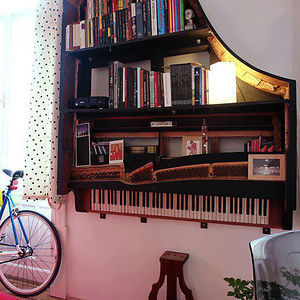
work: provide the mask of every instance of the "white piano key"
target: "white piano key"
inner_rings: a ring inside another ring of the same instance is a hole
[[[154,203],[153,197],[153,193],[151,192],[149,192],[149,215],[154,215],[154,211],[153,204],[154,206],[153,201]]]
[[[258,199],[258,213],[260,221],[259,225],[260,224],[263,224],[263,209],[262,205],[263,203],[262,199]]]
[[[188,205],[188,209],[186,213],[187,214],[187,218],[193,219],[194,217],[194,213],[192,209],[193,205],[193,195],[188,194],[186,198],[187,198]]]
[[[265,224],[265,200],[267,199],[261,199],[262,210],[260,211],[262,212],[261,215],[261,224]]]
[[[175,211],[175,217],[178,218],[179,216],[179,205],[178,201],[179,199],[177,194],[173,194],[173,199]]]
[[[200,196],[198,195],[196,195],[196,219],[199,220],[201,219],[201,209],[200,200]]]
[[[230,209],[230,197],[226,197],[225,199],[226,203],[226,219],[229,223],[230,219],[229,221]]]
[[[257,207],[258,209],[257,201],[258,199],[255,198],[254,201],[254,223],[257,224],[258,224],[258,216],[257,213],[258,215],[257,211],[258,210]]]
[[[239,204],[240,202],[239,206],[240,205],[239,209],[240,221],[242,223],[244,223],[244,219],[243,208],[244,207],[243,202],[243,198],[240,198],[239,196]]]
[[[142,192],[138,192],[139,205],[138,210],[138,214],[144,215],[145,213],[145,206],[146,200],[144,196],[144,193]]]
[[[217,207],[217,196],[213,196],[213,220],[216,221],[217,221],[217,216],[218,212]]]
[[[231,197],[229,197],[229,205],[228,218],[229,222],[234,222],[233,211],[233,198]]]
[[[267,202],[266,217],[265,224],[268,224],[269,226],[269,214],[270,206],[269,208],[270,202],[269,198],[268,200],[267,198]]]
[[[244,223],[248,223],[247,212],[247,200],[246,198],[242,198],[242,205],[243,205],[242,209],[243,221]]]
[[[200,195],[200,200],[199,198],[200,202],[200,208],[199,206],[200,214],[200,219],[203,220],[204,220],[205,217],[204,212],[203,206],[205,198],[204,200],[204,196]]]
[[[160,193],[163,201],[162,200],[163,205],[161,209],[162,216],[168,216],[167,203],[167,194],[165,193]]]
[[[212,220],[212,214],[213,216],[212,207],[212,196],[208,196],[208,208],[207,206],[208,210],[207,208],[208,214],[208,220]]]

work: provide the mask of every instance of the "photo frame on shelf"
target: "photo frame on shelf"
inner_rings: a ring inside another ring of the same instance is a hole
[[[94,165],[99,165],[108,164],[109,162],[109,142],[101,141],[92,141],[91,144],[91,164]]]
[[[201,136],[184,136],[182,139],[182,156],[187,156],[191,155],[202,154],[202,140]]]
[[[273,180],[282,181],[286,180],[285,167],[285,154],[248,154],[248,180],[268,180],[275,181]]]
[[[76,129],[76,166],[89,166],[91,165],[90,152],[90,124],[88,123],[80,123],[82,124],[77,124]]]
[[[118,140],[116,141],[110,141],[109,146],[109,163],[112,164],[119,164],[123,163],[124,159],[124,140]]]

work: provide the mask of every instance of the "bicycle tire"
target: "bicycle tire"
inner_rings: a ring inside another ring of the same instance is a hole
[[[26,246],[25,238],[22,233],[20,224],[17,219],[20,218],[25,228],[33,252],[32,255],[13,261],[2,263],[0,266],[0,282],[10,291],[16,295],[26,297],[35,296],[45,291],[52,283],[56,277],[61,263],[61,245],[59,236],[53,224],[44,216],[36,212],[28,210],[20,210],[17,217],[14,217],[14,223],[17,229],[17,233],[21,248]],[[0,227],[0,251],[5,251],[12,250],[15,246],[12,225],[10,217],[4,220]],[[9,259],[15,259],[16,256],[9,255],[5,256],[0,256],[0,262]],[[47,232],[50,235],[46,236]]]

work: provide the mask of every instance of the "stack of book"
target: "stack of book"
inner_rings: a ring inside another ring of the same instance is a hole
[[[135,68],[129,67],[118,61],[114,61],[109,63],[109,108],[113,109],[128,108],[126,109],[137,108],[151,108],[190,105],[196,106],[208,104],[208,77],[209,71],[204,68],[199,64],[195,63],[178,64],[170,66],[170,72],[165,73],[146,70],[140,67]]]
[[[85,19],[79,22],[67,25],[66,30],[66,50],[69,51],[81,48],[94,47],[122,42],[140,38],[159,35],[176,32],[184,30],[184,7],[183,0],[87,0],[85,10]]]
[[[260,137],[252,139],[244,144],[244,151],[249,153],[256,152],[274,152],[275,148],[275,146],[274,142],[272,138],[262,137],[260,135]]]
[[[120,62],[114,61],[109,64],[109,107],[112,109],[129,108],[141,108],[146,107],[150,108],[167,106],[171,106],[171,98],[170,73],[164,73],[146,70],[140,67],[135,68],[126,66]]]

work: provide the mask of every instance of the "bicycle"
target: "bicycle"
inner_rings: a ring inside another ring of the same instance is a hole
[[[4,168],[2,171],[11,178],[10,183],[7,188],[2,194],[3,200],[3,204],[0,211],[0,222],[7,205],[9,210],[9,215],[0,226],[0,280],[3,285],[14,294],[27,297],[37,295],[45,291],[53,282],[58,272],[61,261],[61,243],[57,232],[53,224],[44,216],[36,212],[28,210],[19,210],[14,203],[10,193],[18,188],[18,179],[23,178],[23,171],[20,170],[15,172]]]

